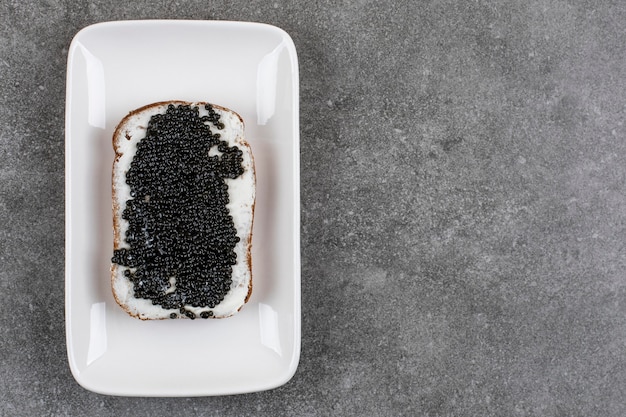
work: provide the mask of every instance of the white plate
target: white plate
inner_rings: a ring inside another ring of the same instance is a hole
[[[96,24],[80,31],[71,42],[68,59],[66,109],[66,334],[70,368],[77,382],[87,389],[104,394],[138,396],[188,396],[233,394],[272,389],[285,383],[294,375],[300,356],[300,269],[298,64],[294,44],[282,29],[254,22],[166,21],[125,21]],[[251,299],[236,316],[221,320],[181,320],[143,321],[128,316],[114,301],[110,287],[109,269],[112,252],[111,170],[114,153],[111,140],[114,127],[129,111],[149,103],[173,99],[214,102],[237,111],[246,123],[246,135],[255,156],[257,179],[257,199],[253,239],[253,291]]]

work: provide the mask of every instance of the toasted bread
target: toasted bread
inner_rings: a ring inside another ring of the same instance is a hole
[[[244,138],[244,122],[238,114],[226,108],[202,102],[169,101],[151,104],[130,112],[118,125],[113,136],[115,155],[112,178],[114,250],[111,269],[112,289],[115,300],[129,315],[142,319],[189,318],[222,318],[232,316],[249,300],[252,290],[252,267],[251,252],[255,197],[255,168],[251,148]],[[180,196],[172,195],[176,188],[180,186]]]

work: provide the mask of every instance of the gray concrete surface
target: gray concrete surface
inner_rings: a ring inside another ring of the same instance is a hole
[[[127,1],[9,0],[0,3],[0,235],[1,335],[0,416],[68,415],[72,416],[169,415],[196,416],[626,416],[626,126],[626,3],[618,1],[433,1],[384,3],[375,1],[313,2],[211,1]],[[295,39],[301,71],[302,211],[302,354],[299,369],[290,383],[273,391],[229,397],[160,399],[107,397],[88,392],[75,383],[68,368],[64,332],[64,97],[67,48],[75,32],[93,22],[133,18],[183,18],[261,21],[282,27]]]

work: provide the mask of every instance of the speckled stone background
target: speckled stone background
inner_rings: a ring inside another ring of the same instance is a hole
[[[376,1],[136,1],[4,0],[0,5],[0,314],[0,416],[284,416],[626,416],[626,4],[622,1],[502,0],[382,2]],[[278,25],[291,35],[298,50],[301,75],[302,307],[302,354],[298,372],[286,386],[268,392],[226,397],[157,399],[108,397],[86,391],[73,380],[67,364],[64,325],[64,105],[67,48],[76,31],[97,21],[146,18],[183,18],[258,21]]]

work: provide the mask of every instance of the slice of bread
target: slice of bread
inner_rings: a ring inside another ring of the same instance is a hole
[[[169,101],[151,104],[130,112],[118,125],[113,136],[115,155],[112,179],[113,201],[114,249],[111,269],[113,294],[118,304],[130,315],[142,319],[189,318],[222,318],[232,316],[249,300],[252,290],[251,245],[255,200],[255,169],[251,148],[244,138],[244,122],[237,113],[223,107],[202,102]]]

